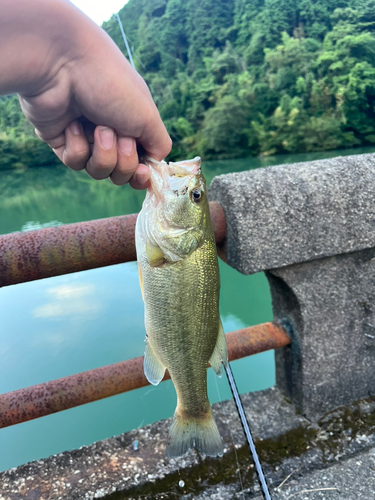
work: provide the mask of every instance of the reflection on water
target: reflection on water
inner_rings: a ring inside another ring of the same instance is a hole
[[[0,315],[1,319],[0,344],[0,393],[6,392],[142,355],[144,346],[143,305],[139,285],[136,263],[127,263],[0,289]],[[0,430],[0,470],[61,451],[78,447],[172,415],[177,401],[172,382],[168,381],[157,387],[147,387],[6,429]],[[107,181],[99,182],[91,180],[83,173],[77,173],[62,169],[37,169],[24,172],[0,172],[0,234],[125,214],[139,212],[144,195],[127,187],[116,187]],[[220,308],[226,332],[272,319],[269,289],[263,274],[245,277],[220,262],[222,287]],[[240,392],[264,389],[274,384],[274,369],[273,352],[268,352],[232,363]],[[312,159],[304,157],[233,160],[226,162],[211,162],[204,165],[205,176],[210,180],[216,175],[230,171],[239,171],[265,165]],[[211,401],[230,398],[230,391],[224,378],[217,380],[209,369],[209,393]]]
[[[38,221],[29,221],[24,224],[21,228],[20,230],[23,231],[28,231],[41,229],[50,227],[54,227],[62,225],[64,223],[54,220],[42,224]]]

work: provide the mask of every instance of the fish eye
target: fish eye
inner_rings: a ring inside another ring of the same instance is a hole
[[[200,190],[196,188],[191,191],[191,195],[192,201],[196,202],[194,203],[200,202],[202,198],[202,194]]]

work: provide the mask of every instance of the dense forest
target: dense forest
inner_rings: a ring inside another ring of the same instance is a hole
[[[198,154],[204,158],[233,158],[247,156],[316,151],[375,144],[375,0],[130,0],[119,13],[132,49],[137,69],[147,82],[174,143],[171,158],[176,159]],[[4,98],[0,103],[0,169],[11,155],[15,163],[29,165],[50,162],[51,153],[33,137],[31,129],[21,116],[15,98]],[[125,54],[125,48],[117,21],[113,18],[102,25]]]
[[[32,125],[27,121],[22,113],[17,96],[0,96],[0,170],[14,168],[18,168],[22,169],[28,167],[52,165],[60,163],[52,150],[35,135]]]

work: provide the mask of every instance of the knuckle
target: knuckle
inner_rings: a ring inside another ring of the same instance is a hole
[[[128,181],[121,180],[117,177],[111,175],[109,178],[111,182],[115,185],[120,186],[125,185]]]
[[[87,145],[84,146],[75,148],[71,151],[67,151],[67,156],[73,160],[71,161],[87,161],[90,155],[90,149],[88,145],[86,146]]]
[[[96,163],[96,169],[99,171],[103,172],[103,176],[104,175],[106,174],[107,176],[115,169],[116,165],[116,161],[103,161],[99,163]]]
[[[112,183],[119,186],[124,185],[128,183],[133,174],[133,172],[128,172],[126,173],[117,171],[117,169],[115,169],[110,176],[110,179]]]
[[[63,158],[63,163],[73,170],[82,170],[85,166],[90,154],[88,149],[84,148],[85,149],[79,149],[75,151],[69,151],[65,150]]]
[[[85,163],[87,163],[83,160],[79,160],[76,158],[68,157],[65,155],[64,155],[62,160],[65,165],[73,170],[77,170],[75,171],[82,170],[84,167],[85,169]]]
[[[26,100],[24,100],[24,105],[27,113],[32,117],[36,114],[35,109],[39,110],[36,117],[32,121],[36,123],[40,120],[44,121],[46,120],[53,119],[57,116],[64,115],[70,103],[68,91],[57,93],[52,90],[49,90],[35,97],[27,99],[27,105],[25,105]]]
[[[86,169],[90,176],[94,178],[96,180],[102,180],[108,178],[111,174],[115,167],[115,165],[111,164],[96,163],[93,159],[93,157],[91,157],[86,167]]]
[[[115,151],[114,154],[112,154],[98,155],[94,160],[96,167],[99,169],[112,171],[116,166],[117,162],[117,155]]]
[[[109,176],[107,175],[102,176],[102,172],[98,171],[95,171],[89,170],[86,168],[87,171],[91,177],[95,180],[103,180]]]
[[[120,174],[127,175],[131,175],[135,172],[138,167],[139,164],[137,155],[134,155],[134,158],[125,159],[121,159],[121,161],[117,163],[115,171],[116,171]]]

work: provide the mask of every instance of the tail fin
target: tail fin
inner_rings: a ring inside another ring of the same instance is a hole
[[[166,452],[168,457],[177,457],[183,455],[190,449],[194,447],[200,452],[212,457],[223,455],[223,443],[215,422],[210,408],[205,418],[194,419],[190,418],[189,419],[181,417],[177,412],[174,415],[169,434],[169,438]]]

